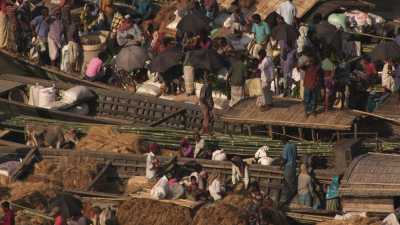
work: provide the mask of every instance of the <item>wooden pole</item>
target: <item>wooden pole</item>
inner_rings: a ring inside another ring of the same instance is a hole
[[[315,135],[315,129],[311,129],[312,137],[313,142],[317,141],[316,140]]]
[[[298,130],[299,138],[302,139],[303,139],[303,128],[299,127]]]
[[[282,129],[283,135],[287,136],[286,135],[286,127],[283,126]]]
[[[354,138],[357,139],[358,139],[358,125],[355,121],[354,126]]]
[[[109,160],[107,160],[106,164],[104,166],[101,170],[96,176],[89,184],[86,188],[85,190],[88,191],[90,191],[96,183],[103,175],[111,165],[111,161]]]
[[[26,167],[27,166],[31,163],[34,157],[36,152],[39,149],[35,148],[32,148],[24,158],[22,161],[22,163],[20,164],[12,175],[11,178],[12,181],[16,181],[18,178],[23,172]]]
[[[272,140],[273,138],[273,132],[272,125],[268,125],[268,130],[269,136]]]
[[[179,109],[181,110],[177,110],[177,111],[170,114],[165,117],[161,118],[160,120],[156,121],[148,126],[153,127],[154,127],[163,123],[169,119],[176,116],[186,112],[186,109]]]

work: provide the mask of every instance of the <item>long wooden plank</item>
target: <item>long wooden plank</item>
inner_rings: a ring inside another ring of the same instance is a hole
[[[94,186],[97,182],[104,174],[111,165],[112,164],[110,160],[107,160],[106,163],[100,171],[96,176],[89,184],[86,188],[85,190],[88,191],[90,191]]]
[[[175,112],[171,113],[168,115],[155,122],[150,124],[150,125],[148,126],[153,127],[157,126],[165,122],[171,118],[175,117],[184,113],[186,113],[186,109],[180,109]]]
[[[35,154],[38,150],[37,148],[32,148],[24,158],[22,161],[22,162],[17,168],[13,174],[11,175],[11,179],[12,181],[16,181],[23,172],[26,167],[27,166],[31,163],[33,158]]]

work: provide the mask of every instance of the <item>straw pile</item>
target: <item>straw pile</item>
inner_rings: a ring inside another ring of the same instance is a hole
[[[17,211],[16,213],[15,220],[16,224],[21,225],[51,225],[52,223],[42,218],[40,218],[35,216],[31,216],[27,214],[22,211]]]
[[[94,126],[90,127],[85,137],[81,139],[76,147],[78,151],[79,150],[106,151],[118,153],[134,153],[139,154],[144,152],[143,143],[142,137],[136,134],[128,133],[120,133],[113,130],[111,126]]]
[[[146,190],[148,190],[152,188],[155,184],[155,181],[149,181],[146,177],[142,176],[132,176],[128,181],[125,187],[125,193],[128,194],[134,193],[148,189]]]
[[[362,217],[358,216],[357,216],[352,217],[352,218],[344,220],[332,220],[319,223],[316,225],[382,225],[382,222],[375,218]]]
[[[60,162],[52,161],[48,160],[44,160],[39,163],[35,165],[35,170],[34,174],[41,177],[44,177],[52,183],[63,187],[69,189],[83,189],[87,187],[96,174],[97,168],[97,164],[95,160],[75,154],[71,155],[72,156],[62,158]]]
[[[123,203],[119,208],[117,213],[117,217],[120,224],[127,225],[141,225],[145,224],[160,225],[190,225],[192,220],[191,215],[190,209],[184,207],[166,203],[160,202],[155,200],[147,199],[133,199]]]
[[[193,221],[192,225],[233,225],[231,224],[240,225],[248,225],[249,216],[246,209],[250,206],[251,200],[245,196],[237,195],[229,195],[222,200],[210,205],[202,207],[196,214]]]

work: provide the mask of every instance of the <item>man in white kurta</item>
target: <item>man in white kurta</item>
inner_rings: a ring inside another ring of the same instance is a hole
[[[285,22],[290,25],[294,25],[296,16],[297,16],[297,11],[295,6],[292,2],[292,0],[287,0],[279,5],[278,9],[275,12],[282,16]]]

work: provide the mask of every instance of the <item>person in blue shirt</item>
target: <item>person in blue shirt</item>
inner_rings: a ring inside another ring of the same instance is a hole
[[[134,6],[135,6],[138,13],[142,18],[144,20],[148,20],[151,15],[153,11],[153,4],[152,0],[132,0]]]
[[[283,171],[285,188],[286,190],[286,196],[283,196],[283,200],[290,201],[292,197],[294,197],[297,188],[296,185],[296,166],[297,152],[297,148],[295,144],[288,141],[290,140],[285,136],[282,140],[283,147],[283,151],[281,156],[283,161],[282,164],[284,169]]]
[[[261,16],[258,14],[254,14],[252,17],[253,24],[252,25],[251,32],[254,34],[255,42],[253,49],[250,49],[250,53],[254,58],[258,58],[258,53],[266,44],[268,40],[271,33],[271,31],[267,23],[263,21],[261,21]]]

